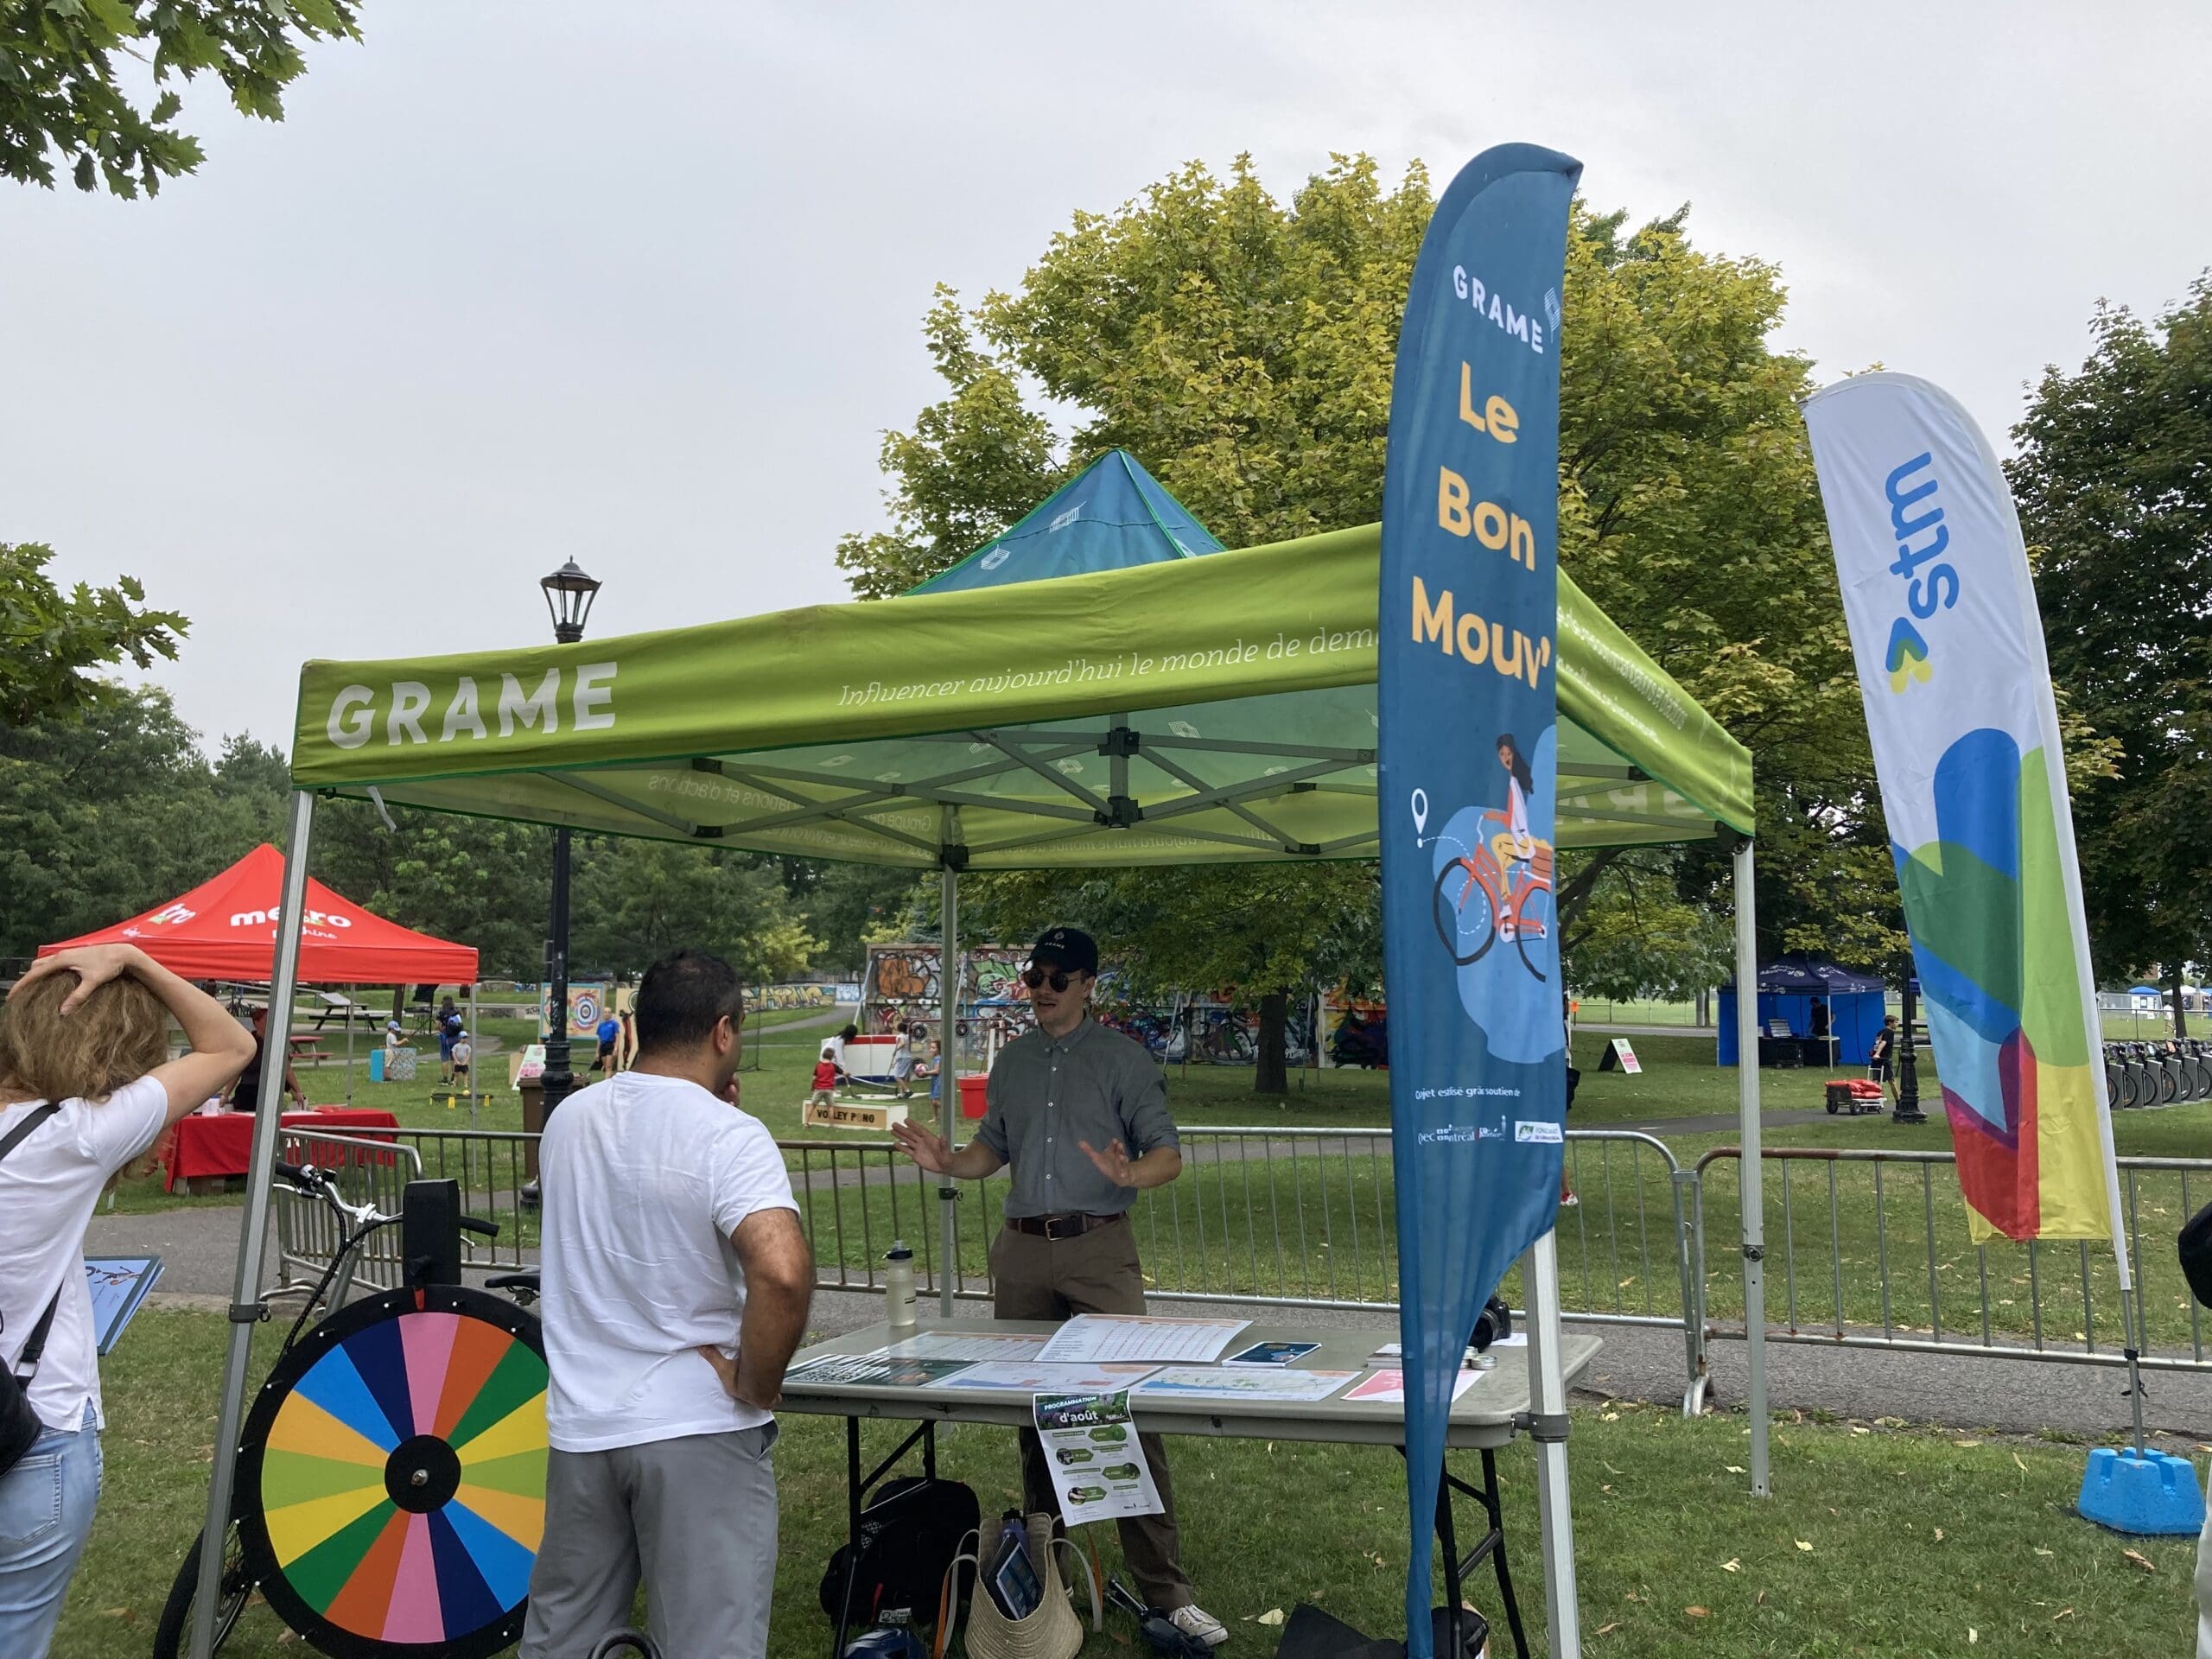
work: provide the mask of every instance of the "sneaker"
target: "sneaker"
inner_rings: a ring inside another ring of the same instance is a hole
[[[1210,1648],[1217,1647],[1226,1642],[1229,1634],[1224,1624],[1192,1603],[1173,1610],[1169,1615],[1170,1621],[1186,1636],[1202,1643]]]
[[[1579,1206],[1580,1200],[1578,1196],[1570,1192],[1560,1198],[1560,1205],[1561,1208]]]

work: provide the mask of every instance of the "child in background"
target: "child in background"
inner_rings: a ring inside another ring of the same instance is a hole
[[[839,1076],[834,1044],[824,1044],[813,1074],[812,1089],[807,1104],[811,1105],[828,1106],[834,1103],[834,1093]]]
[[[469,1089],[472,1073],[473,1046],[466,1028],[457,1029],[452,1050],[452,1081],[456,1087],[465,1090]]]

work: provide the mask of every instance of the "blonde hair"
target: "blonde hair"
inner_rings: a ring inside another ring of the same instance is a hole
[[[78,988],[75,975],[53,972],[19,991],[0,1011],[0,1083],[19,1094],[57,1103],[75,1097],[98,1101],[153,1071],[168,1058],[168,1012],[149,987],[126,974],[99,986],[68,1016],[60,1014],[60,1003]]]

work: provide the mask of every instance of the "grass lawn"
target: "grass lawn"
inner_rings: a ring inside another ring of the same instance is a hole
[[[1773,1442],[1773,1498],[1751,1499],[1738,1471],[1746,1427],[1737,1414],[1685,1422],[1665,1409],[1622,1404],[1576,1409],[1571,1445],[1585,1643],[1592,1654],[1927,1656],[1968,1651],[2149,1659],[2188,1650],[2194,1541],[2135,1541],[2101,1532],[2068,1513],[2082,1468],[2080,1447],[1778,1418]],[[1178,1440],[1173,1447],[1187,1563],[1205,1604],[1231,1626],[1233,1655],[1271,1652],[1275,1632],[1246,1621],[1305,1599],[1378,1636],[1399,1630],[1405,1539],[1403,1475],[1383,1449]],[[224,1322],[213,1315],[149,1309],[103,1366],[109,1415],[105,1492],[89,1550],[73,1586],[55,1654],[76,1659],[142,1652],[203,1503]],[[814,1656],[828,1643],[815,1588],[843,1524],[842,1431],[835,1420],[785,1415],[780,1448],[781,1548],[772,1652]],[[1541,1645],[1543,1610],[1529,1448],[1502,1453],[1510,1551],[1533,1642]],[[1003,1431],[958,1427],[940,1438],[944,1470],[975,1486],[988,1514],[1014,1498],[1019,1475],[1012,1440]],[[254,1608],[226,1654],[274,1656],[303,1651],[264,1608]],[[1125,1623],[1092,1653],[1140,1652]],[[1473,1599],[1495,1616],[1495,1585],[1478,1577]],[[1109,1529],[1092,1531],[1109,1566],[1117,1554]],[[892,1429],[876,1427],[868,1443],[887,1450]]]

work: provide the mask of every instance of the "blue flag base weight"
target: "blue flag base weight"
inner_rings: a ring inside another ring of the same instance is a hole
[[[2206,1516],[2205,1501],[2190,1460],[2160,1452],[2100,1448],[2091,1451],[2076,1506],[2081,1516],[2117,1532],[2145,1535],[2195,1535],[2202,1530]]]

